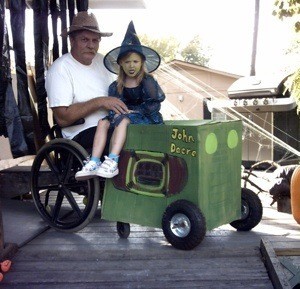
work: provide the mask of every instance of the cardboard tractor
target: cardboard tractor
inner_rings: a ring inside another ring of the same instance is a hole
[[[82,147],[70,140],[56,139],[49,142],[40,150],[35,159],[32,170],[32,194],[39,213],[48,224],[58,230],[70,232],[78,231],[88,224],[93,217],[98,206],[98,200],[101,199],[101,219],[117,222],[117,232],[121,238],[127,238],[130,233],[130,223],[162,229],[166,238],[171,245],[178,249],[191,250],[201,243],[207,231],[228,223],[238,230],[252,230],[262,219],[262,204],[257,195],[247,188],[241,188],[242,121],[235,121],[189,120],[187,121],[167,121],[162,125],[129,125],[126,143],[120,157],[119,166],[120,173],[112,179],[103,180],[96,178],[79,182],[75,180],[74,175],[82,166],[87,153]]]

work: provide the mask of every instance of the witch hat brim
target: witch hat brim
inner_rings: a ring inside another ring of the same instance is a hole
[[[136,34],[134,26],[132,20],[129,25],[123,41],[121,46],[113,49],[105,55],[104,60],[104,64],[107,69],[113,73],[118,74],[120,69],[119,65],[119,61],[122,57],[124,55],[129,52],[134,52],[140,54],[145,62],[146,71],[150,73],[156,70],[160,66],[161,59],[158,53],[154,50],[152,48],[141,45],[141,44]]]
[[[140,50],[141,49],[142,50],[142,54],[145,58],[145,65],[146,71],[150,73],[154,71],[159,67],[161,60],[161,59],[158,53],[152,49],[148,47],[142,46],[140,46],[138,51],[134,49],[134,47],[133,46],[129,46],[127,50],[127,52],[135,52],[141,55]],[[118,61],[121,49],[121,46],[109,51],[104,58],[104,64],[107,69],[111,72],[117,74],[119,73],[120,65],[119,67]]]

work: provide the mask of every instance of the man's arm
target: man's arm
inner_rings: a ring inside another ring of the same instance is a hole
[[[66,106],[54,107],[52,108],[55,120],[60,127],[64,127],[69,126],[78,120],[87,116],[96,111],[100,109],[113,110],[115,113],[120,114],[129,113],[127,106],[119,99],[115,97],[97,97],[86,102],[78,103],[73,104],[67,107]]]

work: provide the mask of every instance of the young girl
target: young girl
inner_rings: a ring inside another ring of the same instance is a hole
[[[149,73],[157,69],[160,64],[160,57],[155,51],[148,47],[142,46],[136,34],[132,20],[129,25],[124,39],[121,46],[114,49],[107,54],[104,58],[104,63],[107,69],[116,74],[118,74],[118,78],[109,87],[108,95],[120,98],[127,106],[129,110],[129,114],[116,114],[112,111],[104,118],[99,121],[94,139],[92,154],[91,158],[86,161],[82,170],[78,171],[75,176],[77,180],[82,180],[98,176],[109,178],[116,176],[119,172],[118,167],[118,159],[126,139],[127,126],[130,124],[163,124],[163,119],[160,113],[161,103],[165,98],[164,93],[155,79]],[[107,139],[107,134],[110,127],[114,129],[112,136],[110,145],[111,149],[109,155],[104,157],[104,162],[100,163],[100,158],[103,153]]]

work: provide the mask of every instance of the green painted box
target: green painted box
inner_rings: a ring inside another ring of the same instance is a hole
[[[162,125],[130,125],[125,146],[120,158],[120,174],[114,178],[106,180],[105,189],[102,206],[102,218],[108,220],[162,228],[162,218],[167,206],[177,200],[187,200],[198,206],[205,218],[207,231],[241,218],[241,179],[242,121],[235,121],[189,120],[187,121],[167,121]]]

